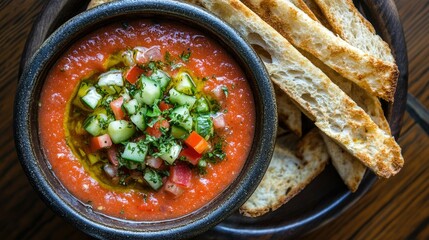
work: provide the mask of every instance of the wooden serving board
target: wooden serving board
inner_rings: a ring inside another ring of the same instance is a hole
[[[370,173],[365,176],[358,191],[352,194],[347,189],[333,168],[330,166],[298,195],[288,203],[276,211],[258,218],[247,218],[236,213],[208,232],[197,239],[265,239],[269,238],[278,239],[283,239],[287,237],[296,237],[312,230],[331,220],[364,195],[372,185],[377,177]],[[394,105],[385,105],[386,113],[394,135],[398,137],[405,105],[407,90],[408,68],[407,56],[403,32],[394,3],[389,0],[363,0],[354,2],[373,24],[381,36],[392,48],[401,73],[399,80]],[[24,67],[34,53],[48,36],[59,26],[72,17],[85,10],[89,1],[55,0],[50,0],[35,23],[28,39],[22,56],[20,70]]]

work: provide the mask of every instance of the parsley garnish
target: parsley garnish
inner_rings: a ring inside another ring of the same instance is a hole
[[[191,54],[190,50],[188,48],[187,52],[183,51],[179,56],[182,60],[184,62],[188,62],[190,58]]]
[[[202,160],[213,163],[216,163],[225,159],[226,155],[224,151],[222,149],[222,144],[223,143],[219,142],[215,144],[214,149],[213,151],[205,153],[203,156]]]

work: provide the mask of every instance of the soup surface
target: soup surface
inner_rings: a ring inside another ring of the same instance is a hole
[[[45,154],[55,174],[66,188],[82,202],[96,211],[114,217],[135,220],[159,220],[177,218],[199,209],[217,196],[236,178],[244,164],[250,150],[254,134],[255,112],[252,93],[243,72],[231,56],[214,40],[200,32],[183,24],[166,21],[135,20],[109,25],[90,34],[73,44],[51,69],[42,90],[39,107],[39,124],[40,140]]]

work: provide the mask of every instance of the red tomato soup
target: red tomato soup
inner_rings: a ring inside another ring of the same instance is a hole
[[[49,73],[41,93],[39,112],[39,130],[42,147],[54,173],[70,193],[97,212],[113,217],[134,220],[164,220],[184,216],[206,205],[228,187],[241,171],[252,145],[255,121],[254,99],[243,72],[231,56],[215,41],[201,32],[178,23],[168,21],[134,20],[104,27],[84,37],[71,46],[65,54],[60,57]]]

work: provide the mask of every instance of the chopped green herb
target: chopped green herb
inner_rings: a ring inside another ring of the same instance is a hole
[[[185,51],[180,54],[180,59],[181,57],[182,61],[187,62],[189,61],[191,54],[190,49],[188,49],[186,53]]]

